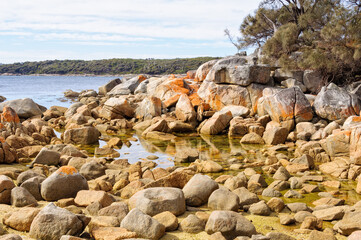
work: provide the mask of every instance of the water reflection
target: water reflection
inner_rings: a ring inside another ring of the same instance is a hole
[[[120,149],[116,149],[120,154],[120,158],[126,158],[130,163],[134,163],[140,160],[145,160],[148,155],[155,155],[159,157],[158,159],[154,160],[158,165],[158,167],[164,167],[162,168],[178,165],[174,160],[175,156],[181,152],[190,152],[196,150],[199,154],[199,159],[204,160],[211,160],[216,161],[226,167],[229,165],[228,160],[233,159],[237,159],[240,161],[246,158],[250,162],[260,161],[263,157],[260,151],[260,146],[254,145],[243,145],[240,143],[240,139],[227,137],[222,135],[212,136],[193,134],[183,134],[179,135],[173,140],[169,141],[165,141],[149,139],[145,139],[139,134],[133,131],[125,131],[125,130],[115,135],[118,137],[124,142],[129,142],[128,147],[125,143]],[[104,141],[101,141],[100,146],[106,145]],[[105,136],[104,139],[111,137],[109,136]]]

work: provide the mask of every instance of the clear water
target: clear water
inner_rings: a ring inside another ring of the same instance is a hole
[[[98,90],[98,88],[106,83],[110,80],[117,77],[99,77],[77,76],[0,76],[0,94],[10,100],[22,98],[31,98],[38,104],[42,105],[48,108],[55,105],[60,106],[68,107],[72,102],[64,98],[63,92],[69,89],[75,91],[79,91],[87,89],[91,89]]]

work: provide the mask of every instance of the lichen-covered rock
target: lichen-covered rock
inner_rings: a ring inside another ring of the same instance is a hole
[[[48,201],[56,201],[60,199],[67,198],[74,198],[80,190],[88,190],[88,184],[85,178],[80,174],[78,172],[74,167],[70,166],[63,166],[55,172],[42,182],[41,189],[41,194],[44,199]]]
[[[34,219],[30,227],[30,231],[29,233],[30,237],[37,239],[58,240],[63,235],[77,235],[81,233],[84,229],[86,227],[87,223],[78,218],[78,216],[72,213],[65,209],[56,206],[52,203],[50,203],[40,211]]]
[[[306,97],[299,88],[292,87],[294,88],[289,88],[280,90],[267,88],[263,92],[263,107],[265,111],[269,114],[272,120],[280,123],[284,121],[293,121],[296,123],[307,121],[309,121],[313,118],[313,114],[311,106],[309,102]]]
[[[356,95],[349,93],[345,90],[339,87],[334,84],[330,84],[330,85],[326,87],[322,87],[321,91],[318,94],[313,105],[314,108],[317,115],[322,118],[327,119],[331,121],[335,120],[344,119],[344,120],[350,116],[359,114],[361,107],[360,101]]]

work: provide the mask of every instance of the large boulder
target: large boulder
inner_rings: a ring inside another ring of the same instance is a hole
[[[333,229],[343,235],[349,235],[353,232],[357,230],[361,230],[361,211],[357,210],[353,212],[350,211],[345,213],[342,219],[334,225]]]
[[[148,97],[144,99],[143,100],[136,109],[135,112],[135,113],[136,118],[146,120],[151,119],[154,117],[160,116],[162,113],[162,103],[160,99],[156,97]]]
[[[33,100],[29,98],[26,98],[22,99],[18,99],[4,102],[0,104],[0,111],[6,106],[10,107],[15,110],[15,111],[21,119],[22,118],[29,118],[35,116],[41,115],[42,111],[40,107]]]
[[[136,208],[132,210],[127,214],[127,215],[122,221],[120,226],[127,229],[128,230],[137,233],[138,237],[149,239],[156,240],[162,237],[165,233],[165,225],[161,224],[156,220],[148,215],[145,214],[141,211]]]
[[[202,82],[207,76],[209,72],[212,68],[218,61],[219,60],[211,60],[201,65],[197,70],[195,76],[195,81]]]
[[[44,199],[48,201],[56,201],[60,199],[67,198],[75,198],[77,194],[80,190],[87,190],[89,189],[87,181],[83,176],[79,174],[75,168],[71,166],[63,166],[55,172],[42,182],[41,187],[41,194]]]
[[[121,83],[121,80],[118,78],[111,80],[107,83],[104,85],[100,87],[99,86],[99,91],[98,91],[100,95],[105,95],[110,91],[117,85]]]
[[[210,81],[221,84],[231,84],[243,86],[247,86],[252,83],[256,83],[267,84],[270,78],[270,69],[269,65],[255,65],[241,64],[243,63],[237,64],[231,64],[225,63],[221,60],[215,64],[210,71],[207,76],[206,81]]]
[[[229,111],[225,113],[219,113],[219,112],[215,114],[203,124],[200,130],[201,135],[202,134],[211,135],[215,135],[221,132],[227,127],[229,123],[232,119],[232,113]]]
[[[263,91],[263,98],[258,101],[261,101],[263,106],[263,110],[270,115],[271,119],[276,122],[280,123],[284,121],[290,121],[292,124],[306,121],[310,121],[313,117],[312,109],[310,104],[303,92],[297,87],[282,89],[281,90],[268,88]]]
[[[63,135],[64,144],[65,143],[70,144],[68,143],[74,144],[89,145],[93,144],[98,143],[98,140],[101,134],[100,133],[96,128],[92,127],[83,127],[81,128],[77,128],[66,130]]]
[[[208,234],[212,234],[217,232],[221,232],[227,239],[233,239],[239,236],[246,236],[250,237],[257,233],[255,228],[253,224],[243,216],[239,213],[231,211],[213,211],[210,216],[208,220],[206,225],[206,229],[205,229]]]
[[[341,119],[344,120],[350,116],[354,115],[358,115],[360,113],[361,105],[359,98],[355,94],[349,93],[346,90],[331,83],[328,87],[322,87],[321,91],[318,94],[314,102],[313,106],[317,115],[322,118],[332,121]]]
[[[56,240],[60,239],[61,235],[78,235],[82,233],[87,224],[86,222],[81,220],[78,216],[72,213],[65,209],[56,206],[52,203],[50,203],[40,211],[34,219],[30,227],[30,231],[29,233],[30,237],[37,239]]]
[[[139,75],[130,79],[123,79],[121,83],[117,85],[108,92],[107,95],[111,96],[124,95],[133,94],[135,90],[141,82],[145,80],[147,78],[143,75]]]
[[[190,92],[189,87],[185,80],[182,78],[175,78],[172,76],[168,78],[167,78],[162,81],[158,82],[159,81],[150,81],[150,82],[147,87],[147,91],[149,95],[157,97],[163,101],[165,101],[172,98],[176,98],[178,96],[182,94],[187,94],[188,96]],[[155,86],[152,85],[154,84]]]
[[[129,200],[129,204],[130,208],[137,208],[146,214],[153,216],[157,214],[161,213],[165,211],[168,211],[172,213],[177,216],[182,214],[185,212],[186,208],[184,195],[181,189],[177,188],[161,187],[157,187],[155,188],[150,188],[142,190],[133,195]]]
[[[175,113],[178,120],[180,120],[184,122],[187,122],[192,123],[196,121],[196,113],[192,104],[190,100],[186,94],[182,94],[179,99],[176,105]]]
[[[183,190],[184,195],[186,200],[186,204],[190,206],[200,206],[206,203],[207,202],[209,197],[212,193],[215,190],[219,187],[217,183],[209,177],[205,175],[197,174],[190,179],[184,187]]]
[[[100,112],[101,117],[109,120],[113,119],[132,118],[134,115],[134,110],[130,105],[128,101],[125,97],[121,97],[117,98],[118,97],[112,97],[105,102]]]
[[[303,83],[307,90],[313,93],[318,93],[321,89],[324,86],[325,82],[322,77],[320,73],[316,71],[312,70],[308,70],[304,71],[303,79]]]

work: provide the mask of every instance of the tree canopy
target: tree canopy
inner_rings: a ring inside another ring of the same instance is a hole
[[[326,79],[340,83],[344,83],[361,73],[361,0],[263,0],[254,14],[248,15],[243,21],[240,27],[241,36],[238,40],[238,48],[244,48],[252,46],[261,47],[264,55],[263,61],[267,63],[272,62],[276,62],[282,67],[290,69],[311,69],[320,71]]]

